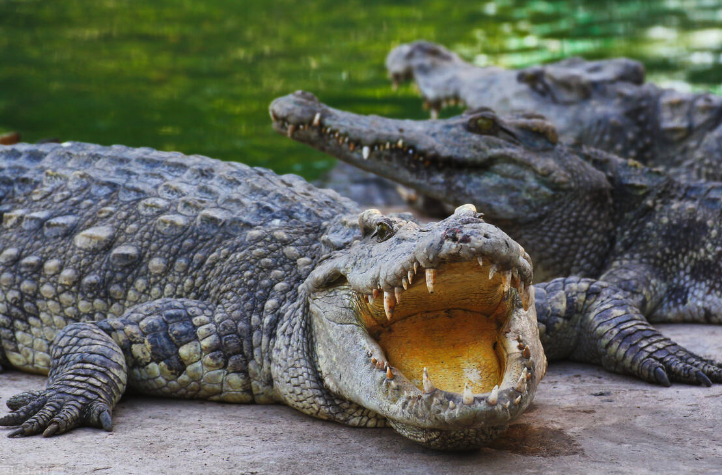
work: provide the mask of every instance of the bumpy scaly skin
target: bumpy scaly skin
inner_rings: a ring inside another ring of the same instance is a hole
[[[720,213],[722,184],[679,182],[659,171],[591,149],[569,147],[559,142],[555,128],[540,115],[525,113],[502,118],[487,108],[446,120],[414,121],[355,115],[324,106],[310,93],[299,92],[278,99],[270,106],[276,130],[352,164],[377,173],[450,205],[470,202],[527,249],[534,261],[536,281],[551,281],[536,285],[537,309],[543,343],[549,358],[565,357],[602,364],[608,370],[636,375],[648,381],[668,385],[670,380],[701,383],[722,382],[720,366],[684,350],[659,334],[645,321],[719,323],[722,310]]]
[[[569,142],[575,142],[637,160],[649,166],[660,166],[675,170],[675,175],[688,179],[722,180],[722,98],[708,93],[684,93],[644,83],[645,69],[640,63],[626,59],[591,61],[573,58],[556,63],[515,71],[491,67],[480,68],[465,62],[457,55],[439,45],[422,41],[398,46],[390,52],[386,60],[387,70],[396,83],[413,78],[433,112],[443,105],[460,101],[470,108],[489,107],[504,115],[521,109],[542,112],[557,128],[562,139]]]
[[[298,287],[319,257],[324,223],[356,206],[335,194],[319,191],[296,176],[280,177],[267,170],[151,150],[77,144],[51,145],[35,146],[22,145],[0,149],[0,190],[3,224],[0,234],[0,333],[3,361],[25,371],[46,373],[56,366],[55,351],[70,323],[102,321],[96,327],[105,330],[126,357],[129,384],[149,394],[239,402],[275,402],[270,355],[277,327],[285,309],[296,302]],[[97,344],[72,341],[79,353],[91,354]]]
[[[200,157],[115,146],[69,143],[0,147],[0,362],[22,370],[50,375],[46,389],[17,395],[7,402],[12,412],[0,419],[0,425],[18,426],[10,436],[61,434],[83,423],[111,430],[111,412],[127,386],[154,395],[245,403],[282,402],[314,416],[356,426],[381,427],[389,421],[404,435],[438,449],[467,449],[487,443],[528,407],[546,368],[531,300],[531,262],[522,248],[497,228],[484,222],[471,207],[462,207],[445,221],[423,227],[402,217],[387,217],[374,210],[360,214],[355,204],[330,191],[316,189],[298,177]],[[402,293],[400,272],[411,281],[411,271],[469,262],[482,274],[481,262],[500,265],[496,279],[481,277],[480,283],[501,287],[499,275],[514,276],[501,298],[510,313],[499,339],[507,364],[497,394],[459,394],[438,390],[423,393],[385,362],[383,351],[369,336],[353,311],[364,296],[381,290]],[[382,244],[373,232],[381,222],[389,232]]]

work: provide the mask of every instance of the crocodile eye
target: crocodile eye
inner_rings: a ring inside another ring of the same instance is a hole
[[[376,236],[378,242],[382,242],[390,238],[393,234],[393,227],[388,223],[383,221],[377,222],[376,228],[372,236]]]
[[[487,133],[492,131],[495,125],[495,121],[489,117],[483,117],[476,119],[476,125],[479,131],[483,133]]]
[[[485,113],[476,114],[469,118],[467,125],[468,130],[474,133],[485,135],[493,135],[497,133],[499,129],[499,125],[496,116],[492,114],[483,112]]]

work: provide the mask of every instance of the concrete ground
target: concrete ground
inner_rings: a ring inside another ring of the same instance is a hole
[[[676,473],[722,473],[722,385],[705,388],[675,384],[670,388],[655,387],[631,378],[610,374],[596,367],[567,362],[551,365],[532,406],[494,446],[470,453],[441,453],[419,447],[388,429],[356,429],[318,420],[283,406],[236,405],[138,397],[124,398],[115,410],[113,433],[83,427],[63,436],[51,438],[0,439],[0,474],[111,473],[172,473],[299,474],[378,473],[395,474],[451,473],[455,475],[487,473]],[[665,334],[705,356],[722,360],[722,327],[695,325],[660,325]],[[43,387],[44,378],[12,371],[0,375],[0,403],[18,392]]]

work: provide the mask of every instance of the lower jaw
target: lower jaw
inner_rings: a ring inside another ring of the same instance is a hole
[[[443,430],[422,428],[402,423],[389,420],[389,424],[400,434],[409,439],[424,446],[432,449],[450,451],[460,451],[473,450],[488,445],[500,436],[508,427],[508,425],[494,426],[476,429]]]

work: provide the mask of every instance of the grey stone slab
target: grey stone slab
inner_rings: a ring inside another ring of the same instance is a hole
[[[656,387],[624,376],[609,374],[597,367],[567,362],[552,364],[532,406],[494,446],[470,453],[442,453],[424,449],[386,429],[356,429],[314,419],[284,406],[237,405],[129,396],[122,400],[115,411],[113,433],[83,427],[61,437],[12,439],[1,437],[6,431],[0,431],[0,474],[61,473],[103,474],[126,473],[158,473],[317,474],[358,473],[410,474],[551,473],[628,473],[641,474],[676,473],[722,473],[722,385],[705,388],[675,384],[670,388]],[[722,327],[698,325],[664,325],[659,327],[673,339],[705,356],[722,360]],[[21,391],[43,387],[44,377],[9,371],[0,375],[0,402]]]

